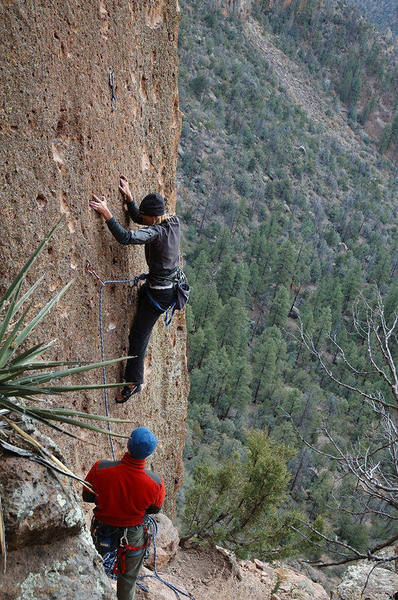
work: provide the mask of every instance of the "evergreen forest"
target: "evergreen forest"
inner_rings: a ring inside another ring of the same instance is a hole
[[[398,35],[398,4],[393,0],[350,0],[350,3],[358,7],[359,10],[372,22],[379,28],[383,30],[390,28],[392,32]]]
[[[379,85],[398,87],[398,68],[389,64],[366,22],[341,19],[341,12],[317,13],[313,3],[285,3],[286,7],[270,8],[270,3],[259,3],[248,22],[218,10],[216,2],[187,0],[181,1],[180,48],[180,98],[183,122],[179,153],[179,211],[184,231],[184,264],[191,287],[191,300],[187,308],[189,369],[191,385],[185,455],[185,481],[180,496],[180,516],[186,537],[214,540],[242,555],[271,558],[300,556],[317,563],[339,564],[377,551],[398,538],[396,490],[398,483],[396,411],[398,407],[398,388],[394,386],[398,354],[396,318],[398,307],[398,171],[395,161],[395,132],[382,147],[380,140],[372,141],[364,128],[363,81],[379,72]],[[267,53],[254,44],[253,31],[296,63],[323,99],[324,121],[308,113],[281,82]],[[336,115],[345,116],[346,131],[331,126]],[[333,67],[333,76],[325,83],[325,70]],[[373,47],[373,66],[368,66]],[[391,123],[398,118],[390,111]]]

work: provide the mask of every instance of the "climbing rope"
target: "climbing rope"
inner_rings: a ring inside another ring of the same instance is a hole
[[[137,286],[139,281],[144,278],[145,273],[132,279],[118,280],[103,280],[96,272],[88,259],[86,262],[86,272],[93,275],[101,283],[99,301],[99,328],[100,336],[101,358],[101,362],[105,361],[103,325],[103,293],[106,285],[110,284],[129,283],[131,284],[131,288],[129,296],[130,300],[131,300],[133,289]],[[113,460],[116,460],[113,439],[109,422],[107,422],[107,428],[110,434],[108,434]],[[109,417],[109,407],[108,392],[107,388],[103,388],[103,394],[106,416]],[[102,373],[103,383],[105,386],[107,382],[106,377],[106,368],[102,366]]]
[[[157,522],[154,518],[147,514],[144,519],[144,523],[148,527],[148,531],[152,537],[153,541],[154,559],[154,563],[153,570],[154,574],[150,574],[140,575],[137,579],[137,586],[145,592],[149,594],[149,590],[143,584],[138,582],[146,578],[151,578],[156,579],[165,585],[174,592],[178,600],[182,600],[182,596],[190,599],[191,600],[195,600],[195,598],[190,594],[178,588],[172,584],[163,579],[158,572],[156,564],[157,560],[156,538],[158,531],[158,526]],[[148,549],[148,555],[149,553],[149,547]]]
[[[180,589],[162,578],[158,572],[156,564],[157,560],[157,556],[156,539],[158,531],[158,525],[156,520],[148,514],[144,518],[143,523],[147,530],[147,534],[152,541],[154,556],[154,565],[153,570],[154,574],[145,574],[137,577],[137,586],[146,593],[149,593],[149,589],[144,585],[139,582],[146,578],[152,578],[156,579],[165,585],[174,592],[178,600],[182,600],[181,596],[194,600],[196,599],[190,594]],[[103,556],[103,565],[106,575],[113,580],[117,580],[117,572],[118,548],[116,548]],[[144,560],[148,558],[150,551],[151,543],[146,548]]]
[[[149,590],[139,581],[148,578],[152,578],[156,579],[165,585],[175,593],[177,600],[182,600],[182,596],[194,600],[196,599],[190,594],[180,589],[163,579],[158,572],[156,564],[157,560],[156,538],[158,531],[158,525],[156,520],[149,515],[146,515],[143,522],[148,531],[147,534],[151,537],[154,551],[154,563],[153,570],[154,574],[148,574],[142,575],[137,578],[137,586],[148,594]],[[99,310],[99,324],[101,355],[101,360],[103,363],[105,359],[103,325],[103,293],[106,285],[111,284],[127,283],[131,284],[130,288],[129,299],[131,301],[133,291],[140,281],[146,278],[146,274],[142,274],[131,279],[119,280],[103,280],[97,273],[88,259],[86,262],[86,272],[93,275],[100,283]],[[117,579],[117,575],[114,572],[117,559],[118,548],[103,556],[103,564],[106,575],[113,579]],[[113,460],[116,460],[112,435],[109,422],[107,424],[109,435],[108,433]],[[109,408],[108,393],[105,387],[103,393],[106,416],[109,416]],[[106,369],[102,366],[102,374],[104,386],[107,382],[106,377]],[[145,552],[145,559],[149,554],[150,544]]]

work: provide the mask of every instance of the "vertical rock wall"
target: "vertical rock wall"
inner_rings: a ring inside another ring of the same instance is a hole
[[[46,233],[62,216],[63,226],[44,251],[28,279],[32,283],[40,273],[46,276],[34,303],[41,306],[68,281],[74,278],[74,284],[34,336],[42,340],[58,338],[50,357],[62,360],[100,360],[97,308],[100,282],[84,272],[89,259],[104,279],[125,279],[145,270],[143,248],[119,246],[101,220],[87,205],[92,193],[105,194],[116,217],[126,226],[128,222],[117,187],[120,173],[126,175],[137,200],[152,190],[166,195],[169,210],[174,211],[176,202],[175,186],[177,151],[181,122],[177,85],[177,42],[179,11],[177,0],[67,0],[17,0],[0,2],[1,87],[0,122],[0,157],[3,167],[0,176],[2,235],[0,241],[0,283],[3,290]],[[115,426],[116,431],[127,433],[135,426],[148,425],[161,440],[151,467],[165,474],[168,498],[165,510],[172,513],[182,471],[182,452],[188,383],[185,358],[185,320],[180,314],[168,329],[162,320],[155,326],[147,359],[146,387],[142,393],[126,405],[116,406],[110,392],[110,412],[112,416],[132,419],[132,424]],[[104,295],[104,322],[106,359],[127,354],[128,329],[135,303],[129,304],[127,286],[108,285]],[[80,474],[85,473],[93,461],[111,455],[107,437],[79,431],[85,441],[76,443],[65,437],[57,440],[71,466]],[[52,398],[53,404],[104,414],[102,391]],[[124,369],[119,365],[108,370],[108,381],[120,381]],[[117,100],[113,107],[109,75],[111,68]],[[84,383],[99,382],[101,372],[85,376]],[[116,442],[117,456],[124,451],[125,441]]]

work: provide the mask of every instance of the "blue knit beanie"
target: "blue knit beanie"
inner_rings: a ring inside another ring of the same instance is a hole
[[[155,449],[158,443],[158,441],[154,434],[148,429],[145,427],[139,427],[132,431],[127,446],[129,452],[132,457],[138,459],[144,459],[152,453]]]

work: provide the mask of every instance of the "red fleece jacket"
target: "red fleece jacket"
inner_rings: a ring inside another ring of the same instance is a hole
[[[144,517],[147,512],[151,513],[158,512],[164,501],[165,495],[164,482],[162,476],[145,469],[145,460],[135,459],[127,451],[121,461],[102,460],[95,463],[85,478],[93,487],[95,491],[95,496],[86,490],[83,491],[83,500],[97,503],[94,512],[97,520],[107,524],[122,527],[132,526],[142,523]]]

